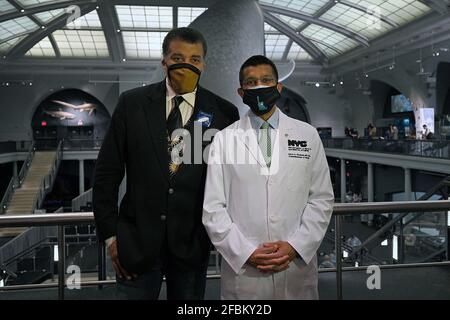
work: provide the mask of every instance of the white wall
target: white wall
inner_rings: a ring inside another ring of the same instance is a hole
[[[283,82],[284,85],[302,96],[306,100],[307,104],[306,108],[309,114],[312,125],[316,127],[332,127],[332,133],[333,137],[340,136],[344,136],[344,129],[348,124],[352,122],[352,111],[350,102],[342,90],[337,90],[333,91],[328,88],[302,85],[302,80],[298,77],[292,76]]]

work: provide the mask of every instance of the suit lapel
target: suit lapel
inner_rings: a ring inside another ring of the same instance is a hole
[[[145,116],[149,135],[154,144],[157,157],[164,177],[168,180],[169,175],[168,162],[168,146],[167,139],[166,116],[166,89],[165,80],[153,88],[146,94],[147,102],[143,107],[142,105]]]
[[[194,109],[192,115],[187,124],[184,128],[189,132],[191,139],[191,145],[186,147],[191,147],[191,163],[194,163],[195,159],[194,152],[201,151],[203,157],[203,150],[195,150],[195,139],[203,139],[203,133],[205,128],[201,127],[201,137],[196,137],[194,133],[197,133],[194,128],[196,119],[198,118],[198,114],[200,111],[208,113],[212,115],[212,106],[210,100],[206,91],[200,87],[198,87],[196,94]],[[186,164],[182,162],[179,166],[174,176],[175,177],[182,171],[186,168]]]

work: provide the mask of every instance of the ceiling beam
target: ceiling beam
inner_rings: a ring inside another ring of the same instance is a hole
[[[284,22],[268,12],[264,11],[263,13],[265,21],[270,25],[282,33],[290,38],[305,50],[309,54],[311,55],[313,59],[322,64],[328,64],[328,59],[323,52],[319,49],[308,39],[302,35],[297,33],[295,29],[294,29]]]
[[[55,31],[62,28],[67,25],[67,19],[73,14],[70,12],[62,15],[49,22],[43,29],[41,28],[31,33],[12,49],[8,53],[6,57],[8,61],[22,57],[23,55],[37,43]],[[93,4],[85,5],[80,8],[81,17],[82,16],[96,9],[96,3]]]
[[[61,56],[61,54],[58,46],[52,34],[51,33],[48,37],[50,41],[54,51],[55,51],[55,56],[56,58],[60,58]]]
[[[172,9],[173,23],[173,28],[177,28],[178,26],[178,7],[174,6]]]
[[[102,0],[98,2],[98,7],[97,11],[105,36],[112,60],[115,62],[122,62],[125,57],[125,51],[122,34],[117,30],[121,30],[120,25],[114,7],[110,5],[109,1]]]
[[[344,35],[348,37],[362,45],[368,47],[369,45],[369,40],[365,37],[352,31],[337,24],[327,21],[321,20],[317,17],[301,13],[297,11],[292,10],[278,7],[271,5],[261,5],[261,8],[265,11],[272,13],[275,13],[283,15],[323,27],[327,28],[336,32]]]
[[[442,15],[447,14],[449,11],[449,7],[450,3],[446,0],[419,0],[420,2],[434,10],[436,12]]]
[[[378,38],[372,41],[370,48],[358,48],[341,56],[334,58],[327,69],[342,73],[342,70],[351,70],[355,67],[360,66],[357,62],[364,57],[370,56],[381,63],[392,60],[392,55],[390,48],[395,47],[397,57],[410,52],[419,48],[424,48],[434,43],[435,45],[440,42],[450,40],[450,16],[443,17],[437,13],[433,12],[423,17],[412,23],[406,25],[400,28]],[[384,52],[379,59],[378,58],[378,52]],[[439,29],[439,35],[435,32]],[[430,35],[434,33],[433,37]]]
[[[312,16],[318,19],[322,14],[323,14],[333,7],[336,3],[335,4],[335,0],[330,0],[316,12]],[[292,46],[293,42],[290,38],[289,41],[287,45],[283,54],[282,60],[286,60]],[[310,25],[310,23],[306,22],[301,26],[297,29],[297,33],[300,33]]]
[[[51,10],[60,9],[68,7],[72,5],[77,5],[79,6],[96,2],[95,0],[74,0],[72,1],[51,3],[28,8],[21,8],[17,12],[13,12],[0,15],[0,23],[8,20],[31,15],[42,12],[51,11]],[[14,2],[10,2],[13,6],[14,6]],[[21,13],[21,9],[25,10]]]
[[[362,12],[376,17],[379,18],[379,19],[392,27],[396,28],[400,26],[395,22],[386,16],[381,14],[379,15],[368,8],[348,1],[346,0],[336,0],[336,3],[340,3],[352,8],[353,8]]]
[[[21,13],[26,9],[15,0],[8,0],[9,3],[16,8],[17,11]],[[29,15],[28,18],[34,22],[34,23],[40,27],[44,26],[43,25],[43,24],[40,20],[36,18],[32,15]],[[24,12],[23,13],[24,15]]]
[[[145,6],[154,6],[187,7],[185,6],[192,7],[204,7],[209,8],[219,0],[188,0],[190,1],[182,0],[151,0],[153,1],[145,0],[110,0],[108,1],[112,6],[119,5],[127,5],[134,6],[132,5]]]

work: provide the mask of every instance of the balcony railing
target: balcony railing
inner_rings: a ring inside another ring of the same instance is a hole
[[[450,140],[390,140],[377,138],[375,139],[361,138],[357,139],[349,138],[334,138],[330,139],[322,139],[325,148],[330,148],[351,150],[397,154],[404,155],[425,157],[446,159],[450,159]]]
[[[367,267],[362,266],[358,267],[343,267],[342,253],[342,217],[364,214],[384,215],[388,213],[417,212],[430,212],[447,215],[447,213],[450,209],[450,201],[413,201],[411,202],[356,203],[350,204],[335,204],[333,213],[334,217],[336,264],[336,268],[323,269],[319,269],[319,272],[336,272],[336,278],[337,298],[342,300],[342,271],[350,271],[365,270]],[[0,288],[0,290],[22,290],[29,289],[58,287],[59,299],[64,299],[65,279],[65,272],[60,270],[65,270],[65,245],[64,226],[69,225],[90,224],[94,223],[94,217],[92,212],[82,213],[41,214],[14,216],[0,216],[0,228],[7,227],[42,226],[58,226],[58,249],[59,253],[58,268],[58,283],[9,286]],[[82,282],[80,286],[98,286],[114,284],[116,280],[105,280],[106,268],[106,259],[105,248],[103,244],[99,244],[99,268],[98,281],[92,281]],[[388,269],[450,265],[449,261],[442,262],[397,264],[391,264],[381,265],[379,269]],[[208,275],[208,279],[216,279],[221,277],[218,273],[213,275]]]

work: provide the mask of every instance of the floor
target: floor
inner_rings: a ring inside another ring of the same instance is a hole
[[[434,267],[428,267],[401,269],[381,270],[381,289],[369,290],[366,285],[369,275],[364,271],[343,272],[343,295],[344,299],[354,300],[363,299],[399,299],[403,300],[416,299],[450,299],[450,266],[436,266]],[[114,286],[109,286],[100,290],[96,288],[86,288],[79,290],[66,290],[66,299],[86,300],[87,299],[109,300],[115,298],[115,290]],[[0,292],[0,300],[43,299],[57,299],[58,295],[56,289],[43,289],[41,290],[33,290],[9,292]],[[319,273],[319,288],[320,298],[324,300],[331,300],[336,299],[336,282],[334,273]],[[206,300],[218,300],[220,296],[220,280],[207,280]],[[160,298],[165,300],[165,289],[163,285]]]

